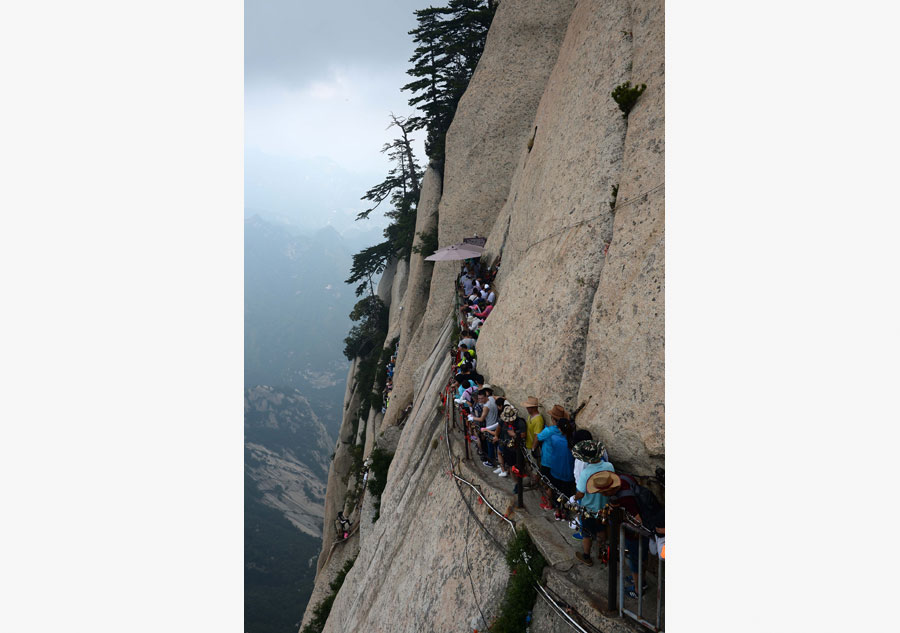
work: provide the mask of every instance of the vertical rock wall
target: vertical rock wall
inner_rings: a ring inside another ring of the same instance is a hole
[[[502,596],[508,574],[505,562],[473,520],[465,520],[468,512],[448,474],[443,413],[436,406],[449,374],[445,354],[435,351],[423,364],[424,384],[416,399],[416,408],[404,426],[388,476],[387,487],[382,497],[381,517],[376,523],[367,525],[359,555],[333,605],[325,631],[331,633],[348,631],[451,632],[486,628],[478,618],[479,608],[494,612]],[[437,351],[449,344],[451,328],[447,318],[435,346]],[[505,541],[504,528],[495,521],[492,525],[497,537]],[[490,521],[482,512],[482,520]]]
[[[556,64],[535,117],[536,133],[531,151],[523,149],[507,203],[489,238],[487,252],[503,254],[498,284],[498,304],[483,328],[478,348],[480,367],[492,383],[502,385],[514,403],[534,394],[548,407],[558,403],[571,410],[588,401],[577,421],[605,440],[620,462],[643,472],[659,464],[662,456],[663,350],[663,111],[663,3],[581,0],[573,15]],[[627,121],[610,95],[614,88],[625,81],[648,84]],[[611,208],[613,186],[619,186],[615,210]]]
[[[584,367],[577,401],[589,400],[578,421],[595,430],[618,456],[619,461],[641,472],[651,472],[664,461],[664,223],[664,182],[665,176],[664,139],[665,72],[664,65],[664,10],[662,1],[631,2],[630,31],[633,35],[631,82],[647,84],[646,89],[629,115],[620,185],[611,241],[599,285],[592,304]]]
[[[390,287],[391,292],[389,303],[389,327],[386,339],[387,343],[395,338],[399,337],[401,325],[400,319],[402,312],[401,308],[403,303],[403,298],[408,284],[410,264],[407,260],[400,260],[395,263],[396,268],[393,280]]]
[[[418,333],[427,304],[432,272],[435,264],[424,260],[425,255],[414,253],[410,257],[409,274],[400,304],[397,308],[399,323],[399,346],[398,361],[393,382],[392,403],[385,415],[383,425],[388,426],[397,424],[400,413],[412,399],[413,389],[413,371],[400,371],[400,366],[417,367],[423,356],[420,347],[423,339]],[[424,174],[417,211],[414,246],[421,245],[420,233],[428,234],[437,228],[438,209],[442,191],[440,174],[430,166]]]
[[[482,56],[447,133],[443,186],[438,213],[439,244],[443,246],[458,242],[474,233],[487,236],[506,199],[518,155],[528,140],[535,111],[557,56],[564,32],[575,4],[574,0],[504,0],[498,7]],[[411,401],[416,369],[433,350],[433,344],[453,304],[454,280],[459,270],[459,262],[438,262],[434,264],[424,317],[414,336],[407,342],[401,338],[402,357],[391,408],[384,420],[385,425],[396,424],[399,413]]]

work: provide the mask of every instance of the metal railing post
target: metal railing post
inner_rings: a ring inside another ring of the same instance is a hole
[[[524,508],[524,487],[525,483],[524,468],[524,464],[522,440],[517,431],[515,440],[516,454],[516,469],[519,473],[517,485],[518,495],[518,508]]]
[[[621,510],[617,508],[613,508],[609,514],[607,523],[608,535],[607,541],[609,546],[608,581],[608,592],[607,596],[608,608],[611,610],[615,610],[619,604],[617,574],[619,554],[619,535],[621,519]]]
[[[656,629],[660,630],[661,612],[663,585],[663,560],[660,551],[657,552],[658,558],[657,587],[656,623]]]
[[[619,522],[618,531],[618,537],[619,541],[618,546],[618,568],[619,566],[618,573],[617,588],[619,617],[623,617],[624,603],[624,549],[624,527],[621,522]]]
[[[642,619],[643,611],[642,613],[643,585],[643,568],[642,564],[643,552],[643,538],[639,533],[637,534],[638,566],[635,582],[635,586],[638,597],[638,617]]]
[[[619,613],[620,617],[625,615],[652,631],[661,633],[660,624],[662,620],[663,560],[659,558],[658,565],[656,612],[656,625],[643,618],[643,597],[644,569],[643,562],[644,550],[642,540],[646,538],[641,529],[633,527],[623,521],[620,525],[620,546]],[[637,570],[634,575],[638,606],[636,613],[624,607],[624,542],[626,530],[632,534],[637,542],[636,546],[638,559]]]
[[[461,419],[460,422],[462,427],[463,435],[463,441],[465,448],[465,458],[467,462],[470,459],[469,450],[469,434],[468,423],[466,419]],[[452,411],[453,418],[455,423],[457,413],[457,409],[454,402],[454,405]],[[448,401],[453,401],[449,398],[448,396]]]

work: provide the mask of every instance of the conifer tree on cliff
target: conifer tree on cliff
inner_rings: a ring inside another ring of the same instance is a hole
[[[420,185],[423,173],[412,152],[410,134],[413,128],[409,120],[391,115],[391,126],[400,129],[400,137],[382,147],[382,152],[387,153],[392,165],[385,179],[368,190],[362,199],[374,202],[373,206],[358,214],[357,220],[365,219],[387,199],[393,207],[384,214],[392,221],[384,231],[385,241],[365,249],[354,255],[350,277],[344,282],[350,284],[359,283],[355,291],[357,296],[362,295],[368,287],[370,295],[374,295],[373,277],[383,271],[392,258],[408,259],[411,253],[415,230],[416,211],[420,190]]]
[[[439,170],[443,169],[445,136],[455,113],[456,107],[470,80],[483,50],[486,36],[497,6],[489,0],[449,0],[447,7],[432,7],[414,11],[419,25],[410,32],[418,46],[410,60],[414,65],[407,73],[417,79],[401,88],[414,94],[408,104],[420,109],[422,116],[410,118],[413,129],[426,129],[425,149],[431,163]]]

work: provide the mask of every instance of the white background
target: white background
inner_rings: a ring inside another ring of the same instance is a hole
[[[20,3],[6,7],[0,29],[3,87],[0,109],[3,408],[0,628],[5,631],[242,631],[242,344],[242,4],[182,0],[138,5],[108,1]],[[667,240],[667,387],[668,631],[842,631],[891,629],[897,558],[893,544],[898,375],[897,157],[898,133],[896,8],[888,2],[827,3],[779,1],[670,3],[667,9]]]

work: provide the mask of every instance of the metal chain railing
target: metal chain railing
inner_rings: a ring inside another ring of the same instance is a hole
[[[504,514],[494,507],[475,485],[455,472],[459,464],[454,464],[450,440],[450,417],[455,414],[455,407],[450,413],[449,406],[445,420],[445,435],[450,475],[456,482],[462,498],[470,512],[482,528],[501,550],[505,553],[505,549],[477,517],[462,493],[460,485],[465,485],[475,492],[485,506],[507,524],[515,537],[516,531],[516,523],[509,518],[508,514]],[[602,633],[602,631],[589,623],[579,614],[569,606],[562,607],[551,595],[545,586],[539,581],[535,581],[534,587],[538,593],[548,604],[553,612],[564,619],[569,626],[580,633]],[[536,577],[527,554],[523,552],[523,557],[526,564]],[[573,612],[583,621],[587,628],[574,619],[569,612]],[[446,391],[449,392],[449,385]]]
[[[448,383],[442,395],[445,412],[445,435],[450,468],[448,472],[455,481],[461,496],[469,511],[497,547],[505,553],[505,548],[478,518],[462,493],[462,485],[468,486],[487,508],[507,524],[515,535],[516,527],[515,522],[495,508],[474,484],[458,475],[455,471],[459,464],[454,464],[450,441],[450,424],[457,428],[456,410]],[[576,511],[581,516],[596,517],[603,525],[609,522],[612,507],[609,503],[597,513],[590,512],[577,503],[571,503],[567,494],[558,489],[546,475],[542,473],[531,452],[517,441],[518,451],[526,460],[531,470],[556,497],[557,503],[568,510]],[[564,619],[569,626],[580,633],[602,632],[590,623],[573,608],[545,587],[539,581],[535,581],[535,589],[550,607],[552,612]],[[660,631],[659,624],[661,594],[657,599],[657,621],[655,626],[643,619],[640,601],[637,615],[623,608],[622,573],[615,574],[611,563],[610,595],[617,591],[620,616],[624,613],[656,631]],[[611,523],[617,537],[624,533],[625,529],[647,536],[655,536],[639,520],[621,507],[617,507],[619,517]],[[461,420],[468,460],[468,443],[474,436],[468,424]],[[459,293],[456,292],[454,317],[462,330],[465,326],[465,321],[459,318],[460,308]],[[624,548],[621,536],[617,541],[619,565],[621,571]],[[527,475],[516,473],[519,478],[520,492]],[[638,573],[638,591],[642,593],[642,574]],[[523,553],[526,564],[533,573],[527,553]],[[646,193],[653,193],[665,184],[661,183]],[[460,359],[456,353],[454,363]],[[617,582],[612,580],[618,574]]]

